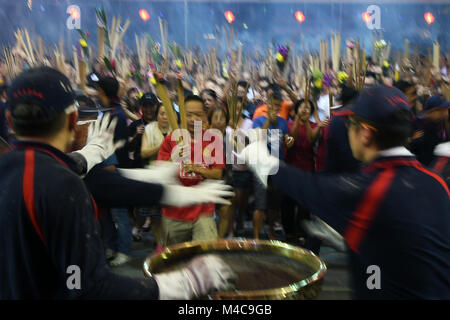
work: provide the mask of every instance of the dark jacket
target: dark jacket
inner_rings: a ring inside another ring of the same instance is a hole
[[[128,278],[114,274],[106,263],[103,246],[96,220],[96,204],[82,181],[72,170],[76,164],[64,153],[46,144],[22,141],[15,143],[15,149],[3,155],[0,160],[0,299],[158,299],[158,288],[156,282],[152,279],[145,280]],[[80,271],[80,289],[69,289],[67,284],[73,274],[70,270],[71,266],[77,266]]]
[[[339,116],[338,112],[335,113],[337,114],[333,117],[330,125],[328,138],[326,141],[327,150],[326,155],[325,172],[334,173],[357,172],[361,166],[361,162],[357,160],[353,157],[348,138],[348,133],[345,125],[343,116]]]
[[[443,122],[436,123],[417,118],[414,122],[414,130],[416,131],[420,130],[424,132],[423,136],[412,141],[409,147],[411,152],[415,154],[417,158],[423,165],[428,166],[430,165],[434,158],[434,150],[437,145],[445,141],[444,134],[444,127]]]
[[[116,142],[120,140],[124,140],[126,142],[123,148],[118,149],[115,153],[118,163],[117,167],[122,168],[129,168],[131,164],[131,160],[130,160],[128,152],[129,148],[129,144],[128,139],[130,135],[127,123],[127,117],[121,105],[120,104],[120,100],[111,103],[110,107],[112,108],[111,117],[117,117],[118,119],[117,125],[114,134],[114,141]]]
[[[400,157],[380,157],[357,173],[332,175],[323,173],[315,174],[304,172],[282,163],[277,174],[271,177],[271,181],[286,194],[296,201],[300,201],[310,210],[337,231],[343,235],[350,249],[350,264],[354,291],[356,299],[450,299],[450,194],[447,186],[439,175],[425,168],[413,157],[398,156]],[[381,272],[381,289],[368,289],[367,282],[369,277],[368,268],[373,265],[378,266]]]

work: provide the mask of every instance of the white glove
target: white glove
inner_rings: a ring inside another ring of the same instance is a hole
[[[450,140],[449,142],[445,142],[440,144],[435,147],[434,151],[434,155],[439,156],[450,157]]]
[[[123,140],[114,143],[114,131],[118,121],[116,117],[110,122],[111,115],[107,113],[100,119],[94,122],[89,126],[86,146],[80,150],[75,151],[80,154],[86,159],[87,165],[87,173],[96,165],[102,162],[111,156],[118,149],[124,146],[125,141]]]
[[[160,202],[163,205],[181,207],[190,206],[203,203],[214,203],[228,205],[232,204],[229,200],[223,199],[226,197],[231,198],[234,194],[231,186],[225,185],[222,181],[214,180],[207,180],[197,185],[191,187],[187,187],[179,185],[163,185],[164,189],[162,198]]]
[[[157,161],[156,164],[148,166],[146,169],[118,169],[118,171],[122,176],[126,178],[148,183],[155,183],[168,185],[172,184],[175,185],[180,184],[178,178],[179,168],[179,164],[177,163],[166,161]]]
[[[218,257],[213,255],[204,255],[195,258],[185,267],[180,270],[166,273],[162,273],[154,276],[159,288],[159,300],[188,300],[197,297],[201,297],[214,292],[229,291],[234,289],[234,284],[237,279],[236,275],[226,263]]]
[[[268,151],[267,145],[265,141],[259,140],[254,142],[249,145],[239,154],[234,153],[237,158],[243,159],[261,181],[266,188],[267,186],[268,175],[272,175],[277,173],[279,168],[279,159],[270,155]]]
[[[304,220],[302,223],[304,230],[310,235],[321,240],[324,244],[333,248],[341,252],[346,252],[347,248],[346,243],[343,237],[337,231],[333,229],[321,219],[315,216],[313,216],[311,220]]]

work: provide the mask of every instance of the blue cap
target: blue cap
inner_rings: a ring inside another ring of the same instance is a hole
[[[399,111],[404,110],[412,113],[406,96],[397,88],[385,85],[378,85],[378,86],[364,90],[357,99],[353,107],[346,111],[340,113],[340,115],[347,115],[354,114],[379,124],[384,124],[388,125],[397,123],[399,118],[394,115]]]
[[[75,94],[67,77],[57,70],[49,67],[40,67],[25,71],[18,76],[9,87],[7,95],[8,99],[8,107],[14,116],[14,108],[20,104],[33,104],[41,106],[45,111],[47,116],[52,116],[61,113],[68,107],[75,102]]]
[[[426,101],[424,105],[423,111],[428,111],[437,108],[442,109],[446,109],[450,108],[450,103],[449,101],[445,101],[444,97],[441,95],[435,95],[437,96],[433,96]]]

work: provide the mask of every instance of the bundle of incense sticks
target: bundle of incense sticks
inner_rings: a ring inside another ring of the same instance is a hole
[[[118,73],[121,78],[126,80],[130,78],[131,77],[130,72],[130,61],[129,57],[125,54],[122,54],[119,59],[118,69]]]
[[[320,70],[322,73],[326,73],[327,71],[327,67],[329,59],[329,55],[328,50],[329,52],[328,43],[329,42],[322,40],[320,40],[319,47],[320,47],[319,51],[320,61]]]
[[[177,85],[178,103],[180,115],[180,120],[181,128],[183,129],[187,129],[187,122],[185,106],[184,99],[184,88],[183,88],[181,76],[178,76],[177,81]]]
[[[83,91],[87,90],[86,89],[86,84],[87,78],[86,80],[87,74],[87,66],[85,61],[84,60],[80,60],[79,63],[79,67],[78,72],[79,70],[80,86]]]
[[[161,37],[161,44],[163,51],[163,56],[164,60],[167,60],[168,55],[167,44],[167,22],[163,22],[161,18],[158,18],[159,22]]]
[[[440,64],[440,45],[437,41],[433,43],[433,66],[439,70]]]
[[[407,39],[405,39],[404,44],[404,53],[403,58],[404,64],[408,63],[409,59],[409,40]]]
[[[113,24],[111,29],[109,33],[110,37],[111,45],[111,59],[115,59],[116,55],[116,51],[119,44],[120,44],[130,25],[130,21],[131,20],[127,19],[121,31],[120,30],[121,17],[120,17],[116,20],[115,16],[114,18],[113,16]]]
[[[156,91],[157,95],[161,100],[167,114],[168,120],[172,130],[175,130],[179,128],[176,113],[174,109],[168,92],[166,87],[162,82],[162,77],[159,75],[155,75],[156,83],[155,88],[156,86]]]
[[[136,44],[137,50],[138,60],[141,70],[137,70],[143,72],[147,66],[148,61],[148,41],[147,37],[142,37],[141,39],[136,35],[135,34]]]
[[[341,37],[339,33],[335,33],[337,34],[332,34],[331,41],[332,60],[332,64],[334,72],[338,72],[339,71],[340,63],[341,41]]]
[[[237,119],[236,115],[237,111],[237,86],[236,81],[232,83],[231,91],[231,95],[227,96],[227,102],[228,112],[230,116],[232,127],[235,128],[236,123]]]
[[[79,64],[78,56],[77,51],[77,49],[73,46],[72,46],[73,58],[73,62],[75,70],[75,83],[80,84]]]
[[[57,47],[55,47],[54,54],[56,67],[61,73],[65,74],[65,68],[64,61],[62,58],[62,56]]]
[[[305,84],[304,97],[305,103],[308,103],[310,95],[311,82],[308,76],[306,76],[305,79]]]
[[[246,105],[247,101],[247,95],[244,95],[242,102],[237,110],[237,115],[235,121],[235,122],[233,125],[233,129],[236,130],[239,124],[240,118],[241,118],[244,107]],[[248,92],[248,89],[250,84],[248,81],[245,90],[245,92]],[[237,106],[237,97],[236,99],[236,108]],[[236,89],[237,91],[237,88]],[[237,93],[236,94],[237,96]]]
[[[104,43],[105,31],[103,27],[99,26],[97,26],[98,36],[98,61],[103,61],[103,60],[105,56]]]
[[[39,36],[37,37],[38,41],[38,51],[37,49],[39,61],[41,61],[41,63],[44,59],[44,48],[42,38]]]
[[[22,30],[17,30],[14,34],[17,41],[17,44],[20,49],[25,53],[27,60],[27,61],[30,66],[34,65],[36,61],[35,60],[33,49],[32,42],[29,36],[27,29]],[[25,35],[26,41],[26,45],[25,42],[24,37]]]
[[[3,54],[7,68],[8,78],[10,82],[13,79],[19,74],[21,70],[20,70],[15,58],[15,57],[10,48],[3,48]]]

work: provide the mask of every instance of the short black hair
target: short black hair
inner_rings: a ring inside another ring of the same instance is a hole
[[[274,100],[277,100],[282,101],[283,99],[281,91],[281,88],[276,84],[273,83],[268,85],[267,91],[270,90],[272,90],[272,95],[271,95]]]
[[[239,87],[247,88],[248,84],[249,83],[243,80],[242,80],[238,82],[237,85]]]
[[[214,98],[214,100],[217,100],[218,99],[217,95],[215,91],[211,89],[204,89],[201,93],[200,97],[201,96],[203,96],[203,94],[206,94]]]
[[[230,117],[227,109],[226,109],[222,107],[215,107],[211,109],[210,110],[208,113],[208,123],[211,124],[212,118],[214,113],[220,111],[224,113],[226,120],[226,122],[227,126],[230,120]]]
[[[203,99],[197,95],[188,95],[187,97],[186,95],[184,102],[185,104],[190,101],[196,101],[201,103],[204,104]]]
[[[128,97],[131,93],[135,92],[138,93],[139,91],[137,88],[133,87],[129,89],[128,88],[127,95]]]
[[[207,109],[202,98],[200,96],[196,95],[189,95],[185,97],[184,103],[186,104],[187,102],[194,101],[200,102],[202,104],[203,108],[204,111],[207,112]]]
[[[413,132],[412,125],[412,114],[407,110],[398,110],[392,114],[394,124],[396,125],[378,123],[371,121],[359,116],[355,115],[351,116],[358,122],[366,123],[368,124],[376,129],[374,132],[375,140],[376,147],[380,150],[384,150],[395,147],[402,146],[406,146],[409,142],[410,136],[411,138]]]
[[[46,137],[54,135],[64,127],[65,123],[66,114],[64,111],[54,114],[49,115],[45,108],[36,104],[28,104],[20,103],[16,105],[11,113],[12,128],[17,136],[40,137]]]
[[[258,80],[258,82],[260,82],[264,81],[270,83],[270,81],[268,77],[260,77]]]
[[[402,80],[400,80],[396,82],[395,81],[394,86],[400,90],[404,93],[406,93],[408,89],[415,86],[414,84],[408,81]]]
[[[298,108],[299,108],[301,104],[305,102],[305,99],[303,98],[298,100],[294,106],[294,110],[297,115],[298,112]],[[310,99],[308,99],[308,100],[310,107],[311,115],[314,114],[315,108],[315,106],[312,100]]]
[[[119,91],[119,87],[120,87],[119,83],[116,78],[110,77],[102,77],[97,83],[98,88],[102,89],[107,97],[111,99],[113,99],[117,97]]]

